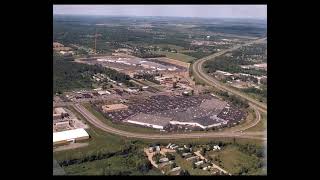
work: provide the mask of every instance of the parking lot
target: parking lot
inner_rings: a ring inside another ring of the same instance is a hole
[[[209,95],[189,96],[181,96],[160,95],[156,95],[143,98],[133,98],[124,103],[128,106],[128,109],[116,111],[105,113],[107,117],[116,122],[119,122],[127,120],[131,118],[141,122],[143,118],[143,123],[156,123],[153,121],[160,121],[165,120],[166,123],[170,119],[173,121],[186,122],[190,122],[197,123],[203,126],[208,126],[213,125],[217,126],[229,124],[238,122],[244,118],[245,113],[238,109],[229,105],[225,102],[213,97]],[[155,124],[163,124],[161,121]],[[155,116],[158,118],[151,118]],[[137,114],[141,114],[138,117]],[[142,115],[146,116],[141,117]]]

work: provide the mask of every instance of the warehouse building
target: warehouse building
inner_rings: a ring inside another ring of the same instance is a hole
[[[80,129],[66,130],[68,131],[54,132],[53,135],[53,145],[60,145],[67,144],[71,142],[75,142],[87,139],[89,139],[89,134],[82,128],[78,128]]]

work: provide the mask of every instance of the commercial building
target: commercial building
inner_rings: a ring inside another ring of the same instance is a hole
[[[58,132],[53,133],[53,145],[59,145],[66,144],[71,142],[75,142],[87,139],[89,138],[89,134],[82,128],[80,128],[78,129],[70,130]]]
[[[162,129],[170,122],[171,118],[162,117],[158,116],[151,115],[149,114],[140,113],[128,119],[127,122],[130,123],[145,126],[157,129]]]

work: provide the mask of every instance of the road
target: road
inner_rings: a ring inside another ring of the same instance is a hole
[[[131,138],[150,139],[158,139],[158,140],[162,139],[166,140],[167,138],[168,140],[175,139],[180,139],[201,138],[215,138],[222,137],[231,138],[235,137],[239,138],[252,139],[265,140],[268,138],[264,137],[265,133],[263,132],[213,132],[201,133],[179,134],[144,134],[131,132],[127,132],[122,130],[116,129],[107,125],[101,121],[95,116],[80,104],[74,104],[73,106],[75,110],[77,110],[82,116],[86,118],[88,122],[92,124],[94,126],[106,132],[122,136]]]
[[[256,100],[257,99],[252,98],[247,95],[229,87],[210,76],[206,73],[203,70],[203,63],[207,61],[207,60],[211,60],[228,52],[233,51],[242,47],[242,46],[246,46],[251,44],[263,42],[267,38],[263,38],[257,40],[251,41],[244,44],[237,45],[229,49],[224,50],[209,56],[203,58],[196,61],[193,65],[193,73],[195,73],[198,78],[210,85],[215,87],[219,89],[241,97],[242,98],[247,100],[251,106],[255,106],[258,109],[263,112],[267,112],[267,105]]]

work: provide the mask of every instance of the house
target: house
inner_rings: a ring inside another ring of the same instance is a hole
[[[179,167],[176,167],[170,170],[170,172],[177,171],[181,169],[181,167],[177,166]]]
[[[221,148],[217,145],[216,144],[213,148],[213,150],[220,150]]]
[[[182,156],[184,157],[192,154],[190,153],[183,153]]]
[[[159,159],[159,161],[160,163],[167,162],[170,160],[167,158],[163,158]]]
[[[194,164],[198,166],[204,164],[204,161],[199,161]]]

